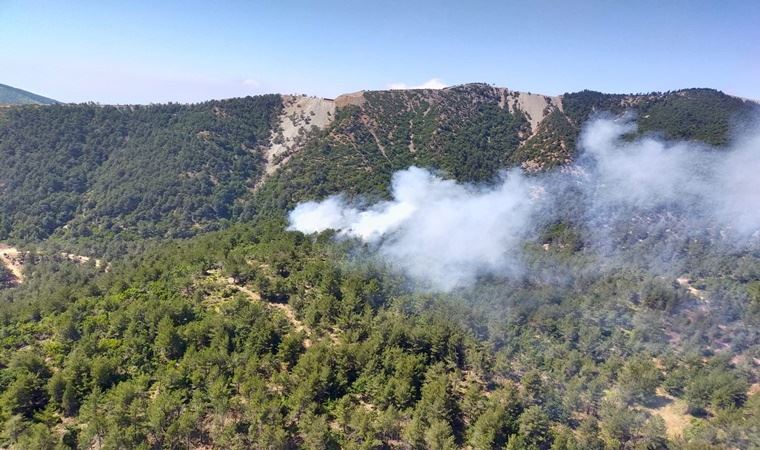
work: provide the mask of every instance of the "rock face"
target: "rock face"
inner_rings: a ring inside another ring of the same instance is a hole
[[[269,145],[265,150],[264,154],[266,162],[265,172],[268,176],[286,163],[289,158],[303,147],[309,134],[314,131],[323,129],[330,125],[334,119],[336,108],[336,102],[332,100],[313,97],[299,96],[282,96],[283,106],[282,112],[278,118],[278,123],[272,134]]]
[[[514,91],[509,91],[505,89],[505,102],[511,111],[519,110],[525,113],[531,125],[532,135],[537,134],[539,126],[546,117],[555,109],[562,111],[562,96],[557,96],[553,97],[536,94]]]
[[[335,99],[335,103],[336,107],[340,108],[352,105],[357,106],[362,106],[366,101],[363,90],[358,92],[345,94],[341,95]]]

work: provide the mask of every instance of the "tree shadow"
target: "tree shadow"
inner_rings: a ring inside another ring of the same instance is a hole
[[[671,403],[673,403],[673,399],[665,396],[660,395],[656,395],[646,399],[642,404],[648,408],[657,409],[664,407]]]

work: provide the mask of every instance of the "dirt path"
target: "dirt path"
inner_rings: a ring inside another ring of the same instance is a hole
[[[658,415],[664,420],[668,436],[672,438],[683,435],[683,431],[691,424],[692,417],[686,413],[687,405],[685,400],[677,399],[670,395],[661,388],[657,388],[657,396],[663,400],[659,406],[651,408],[643,408],[651,414]]]
[[[23,283],[24,279],[24,257],[30,252],[23,252],[16,248],[9,245],[0,243],[0,263],[9,269],[15,279],[17,284]],[[84,264],[88,262],[93,258],[72,253],[60,252],[59,256],[77,264]],[[103,269],[108,272],[111,265],[100,259],[95,258],[94,260],[96,268]],[[37,253],[41,256],[44,256],[44,253]]]
[[[73,262],[80,264],[84,264],[88,262],[92,259],[91,257],[74,254],[71,253],[61,252],[60,255],[65,258]],[[99,269],[105,267],[109,267],[105,265],[103,260],[95,258],[95,267]]]
[[[12,274],[16,279],[17,283],[22,283],[24,279],[23,270],[23,253],[18,250],[17,248],[9,246],[5,244],[0,244],[0,261]]]
[[[235,283],[234,279],[228,278],[226,282],[228,286],[239,291],[247,296],[253,301],[260,302],[266,306],[280,310],[291,324],[297,332],[301,332],[307,335],[303,342],[305,348],[309,348],[314,343],[312,339],[316,337],[312,329],[298,319],[292,307],[288,304],[268,302],[262,299],[261,295],[244,286],[239,285]],[[335,345],[339,343],[339,338],[336,332],[332,331],[325,333]]]
[[[707,301],[703,291],[696,288],[692,285],[692,280],[685,277],[681,277],[676,279],[677,283],[681,286],[687,289],[690,294],[698,299],[702,301]]]
[[[309,336],[312,334],[310,329],[301,321],[297,318],[292,308],[286,304],[266,302],[261,298],[260,294],[249,289],[247,287],[236,284],[233,279],[228,279],[227,284],[234,289],[235,289],[249,297],[253,301],[260,302],[270,307],[280,310],[285,316],[297,332],[302,332]],[[311,339],[308,337],[303,340],[304,348],[309,348],[312,343]]]

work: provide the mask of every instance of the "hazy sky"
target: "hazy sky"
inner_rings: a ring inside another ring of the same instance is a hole
[[[114,103],[184,102],[272,92],[313,94],[328,97],[363,89],[383,89],[393,85],[452,84],[480,81],[514,89],[554,95],[584,89],[612,92],[637,92],[695,87],[713,87],[740,96],[760,99],[760,1],[621,1],[522,0],[518,1],[286,1],[82,1],[48,2],[0,0],[0,82],[64,101]]]

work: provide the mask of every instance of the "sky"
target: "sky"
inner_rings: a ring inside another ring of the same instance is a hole
[[[709,87],[747,98],[760,99],[760,2],[755,0],[694,1],[540,0],[498,1],[371,1],[367,0],[261,1],[68,1],[0,0],[0,82],[66,102],[133,103],[190,102],[275,92],[313,95],[331,98],[343,93],[365,90],[424,86],[437,87],[473,82],[485,82],[515,90],[554,95],[586,89],[619,93],[662,91],[691,87]]]

